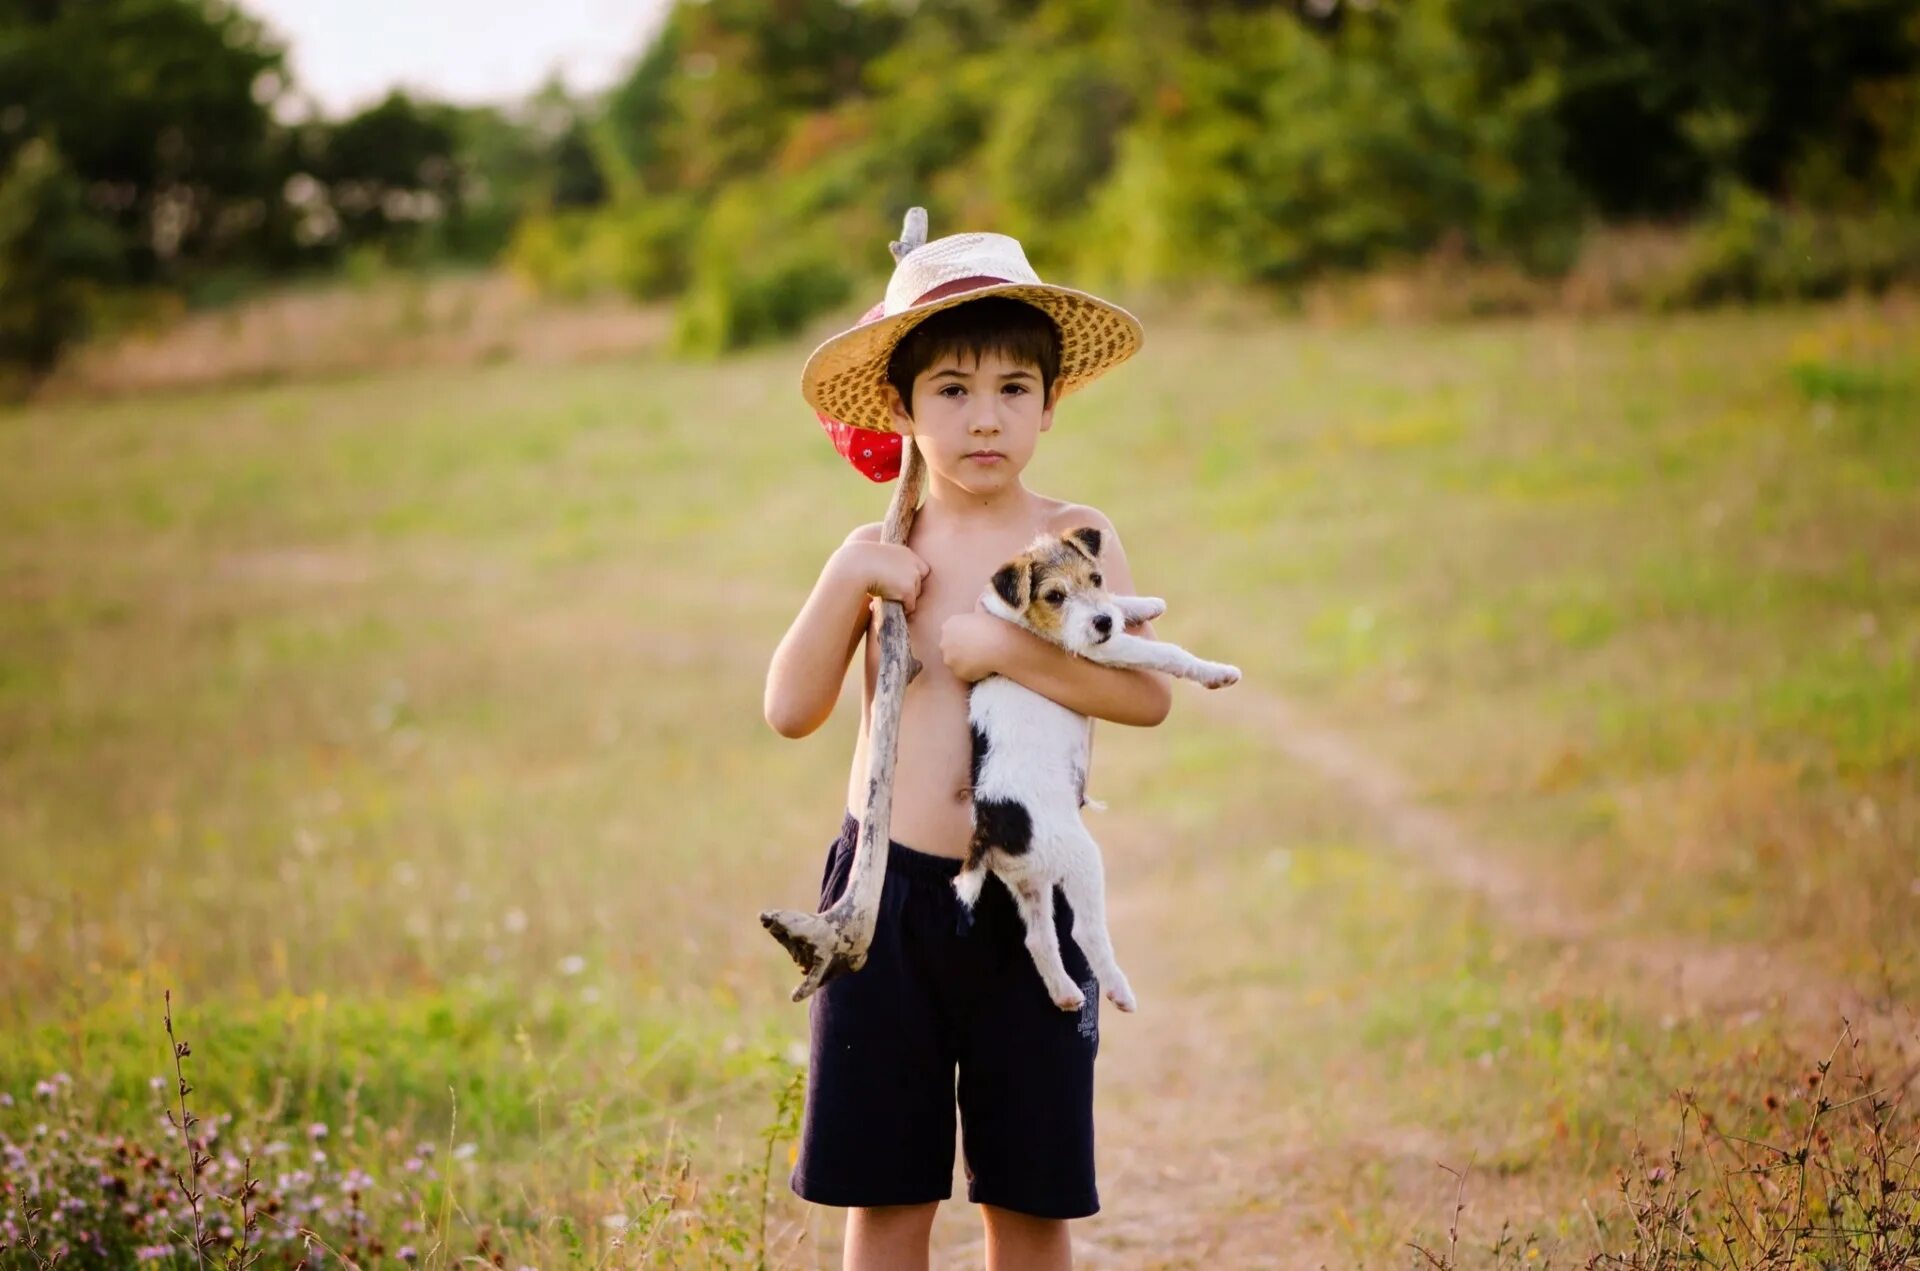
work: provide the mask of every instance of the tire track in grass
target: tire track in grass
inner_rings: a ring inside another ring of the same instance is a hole
[[[1483,896],[1515,931],[1579,946],[1604,966],[1625,974],[1676,1011],[1751,1018],[1771,1011],[1809,1043],[1830,1043],[1844,1016],[1859,1031],[1894,1039],[1912,1038],[1920,1021],[1912,1006],[1871,996],[1761,945],[1731,942],[1710,943],[1682,936],[1626,936],[1609,932],[1599,916],[1554,892],[1551,884],[1500,858],[1443,812],[1423,805],[1400,774],[1334,729],[1319,724],[1285,698],[1241,684],[1229,692],[1203,695],[1197,705],[1209,718],[1261,740],[1338,789],[1378,825],[1382,840],[1408,859],[1465,891]]]

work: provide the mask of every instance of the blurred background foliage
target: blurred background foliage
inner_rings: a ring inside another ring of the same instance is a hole
[[[1564,302],[1666,307],[1880,289],[1920,275],[1920,4],[1898,0],[1302,0],[1284,4],[1223,0],[678,0],[625,79],[601,95],[573,98],[558,83],[513,107],[461,107],[396,93],[346,119],[297,114],[283,49],[244,13],[214,0],[0,0],[0,364],[37,374],[89,329],[241,296],[270,280],[361,268],[505,265],[545,293],[673,300],[678,347],[713,353],[790,331],[824,310],[876,294],[891,263],[882,250],[909,204],[928,205],[935,233],[990,227],[1020,236],[1039,270],[1094,285],[1175,291],[1209,284],[1273,289],[1440,259],[1505,281],[1473,291],[1468,308],[1506,309]]]

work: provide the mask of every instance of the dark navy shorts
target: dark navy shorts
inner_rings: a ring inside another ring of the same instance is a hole
[[[864,968],[835,978],[810,999],[811,1055],[801,1140],[790,1186],[807,1201],[837,1207],[927,1203],[951,1197],[957,1103],[969,1200],[1047,1218],[1081,1218],[1098,1212],[1093,1150],[1093,1068],[1098,1046],[1099,988],[1071,934],[1072,913],[1056,887],[1055,916],[1065,966],[1087,996],[1079,1013],[1054,1006],[1025,946],[1024,928],[1006,887],[990,873],[969,926],[951,884],[962,862],[913,850],[892,842],[876,930]],[[838,899],[848,884],[859,824],[850,812],[829,851],[819,899],[823,910]]]

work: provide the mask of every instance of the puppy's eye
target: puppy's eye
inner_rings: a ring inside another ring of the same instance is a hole
[[[1103,579],[1100,573],[1096,572],[1091,575],[1090,581],[1093,586],[1098,587],[1103,586]]]
[[[1044,598],[1048,604],[1057,607],[1063,604],[1065,597],[1064,593],[1056,591],[1045,593]]]

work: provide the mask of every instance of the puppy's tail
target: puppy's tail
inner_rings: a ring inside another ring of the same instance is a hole
[[[962,869],[953,879],[953,887],[963,907],[971,912],[979,898],[985,881],[986,871],[984,864],[975,862]]]

